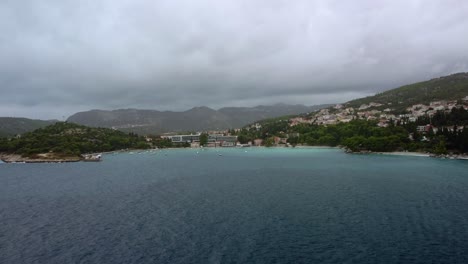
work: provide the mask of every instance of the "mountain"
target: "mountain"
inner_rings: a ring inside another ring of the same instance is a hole
[[[409,106],[417,104],[427,104],[432,101],[445,100],[458,100],[468,95],[468,73],[457,73],[451,75],[403,86],[395,89],[390,90],[371,96],[346,102],[346,106],[351,107],[358,107],[364,104],[368,104],[372,102],[383,104],[382,108],[392,108],[396,112],[403,112]]]
[[[96,127],[112,127],[124,131],[145,134],[179,131],[221,130],[231,128],[238,128],[257,120],[287,115],[305,113],[313,111],[329,106],[329,105],[310,106],[298,105],[277,104],[269,106],[243,107],[227,107],[216,110],[206,107],[196,107],[186,111],[181,112],[133,109],[105,110],[94,110],[77,113],[69,117],[67,121],[84,125]]]
[[[9,137],[27,132],[50,125],[58,121],[56,120],[38,120],[25,118],[7,117],[0,117],[0,137]]]
[[[380,93],[375,95],[349,101],[348,102],[324,108],[319,111],[312,112],[306,115],[291,115],[287,118],[276,118],[263,120],[262,125],[280,123],[288,119],[287,123],[293,126],[301,124],[330,125],[340,123],[345,123],[355,119],[361,119],[378,121],[379,126],[386,126],[393,122],[407,122],[406,119],[413,120],[429,115],[432,116],[438,111],[442,110],[447,114],[453,107],[458,108],[463,107],[466,109],[468,105],[468,73],[457,73],[454,74],[403,86]]]
[[[297,104],[298,105],[278,104],[267,106],[262,105],[254,107],[227,107],[219,109],[218,111],[230,117],[231,121],[231,125],[234,127],[242,127],[250,123],[261,120],[271,118],[289,115],[293,115],[311,112],[330,106],[331,105],[322,105],[308,106]]]

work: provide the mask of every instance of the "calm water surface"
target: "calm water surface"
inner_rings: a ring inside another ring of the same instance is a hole
[[[172,150],[106,155],[101,163],[35,164],[0,164],[0,263],[464,263],[468,263],[468,161],[377,155],[347,155],[336,149],[252,149]]]

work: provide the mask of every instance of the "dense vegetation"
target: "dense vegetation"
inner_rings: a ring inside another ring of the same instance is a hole
[[[412,123],[415,125],[422,125],[431,124],[436,127],[447,126],[454,126],[452,125],[463,126],[468,125],[468,111],[463,108],[453,108],[450,113],[446,113],[442,111],[438,111],[433,117],[427,116],[423,116],[418,118],[416,122]]]
[[[104,128],[93,128],[66,122],[58,122],[53,125],[38,129],[32,132],[26,133],[18,138],[0,138],[0,152],[4,152],[20,154],[24,156],[32,156],[36,154],[51,152],[61,154],[78,156],[84,153],[101,152],[132,148],[144,149],[150,147],[146,142],[144,138],[134,134],[126,134],[122,132]]]
[[[248,141],[258,137],[271,143],[271,138],[276,136],[281,138],[288,136],[287,142],[293,145],[300,144],[314,146],[334,146],[343,145],[351,147],[355,144],[362,147],[364,149],[369,142],[368,150],[390,151],[404,147],[404,144],[409,143],[408,134],[403,127],[393,126],[386,128],[381,128],[377,127],[375,122],[371,122],[362,120],[355,120],[348,123],[342,123],[335,125],[324,126],[303,124],[292,127],[289,127],[288,121],[280,121],[264,125],[260,130],[250,130],[244,129],[239,132],[239,141]],[[366,146],[362,145],[365,139]]]
[[[354,120],[348,123],[341,123],[334,125],[324,126],[304,124],[290,127],[287,119],[278,120],[274,120],[264,123],[260,129],[249,129],[245,128],[237,133],[240,143],[245,143],[258,138],[264,140],[264,145],[272,145],[272,139],[275,137],[288,137],[287,142],[294,146],[300,144],[314,146],[343,146],[352,151],[376,151],[380,152],[397,151],[425,151],[439,154],[443,154],[449,151],[468,153],[468,127],[462,130],[456,129],[468,124],[468,112],[462,108],[459,109],[455,108],[449,113],[438,112],[433,118],[425,117],[420,118],[417,122],[402,124],[392,124],[386,128],[378,127],[376,121]],[[418,132],[416,126],[430,124],[431,121],[440,128],[435,135],[432,131],[424,132]],[[449,130],[448,126],[452,126]]]

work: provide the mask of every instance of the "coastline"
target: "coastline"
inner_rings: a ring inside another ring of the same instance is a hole
[[[424,157],[431,157],[431,154],[427,153],[419,152],[402,152],[397,151],[393,152],[375,152],[374,154],[390,155],[401,156],[407,156]]]
[[[354,152],[346,151],[345,149],[345,153],[352,154],[360,154],[381,155],[401,156],[422,157],[426,157],[442,159],[466,160],[468,160],[468,155],[460,154],[453,154],[437,155],[432,153],[418,152],[404,152],[400,151],[388,152],[376,152],[368,151]]]
[[[20,154],[8,153],[0,153],[0,161],[4,163],[59,163],[82,162],[92,162],[103,161],[100,159],[88,158],[94,156],[106,154],[110,154],[124,152],[137,151],[140,149],[121,149],[123,150],[107,151],[108,152],[90,153],[82,154],[80,157],[76,156],[49,156],[47,153],[43,154],[37,154],[42,157],[36,158],[24,157]]]
[[[74,162],[78,162],[83,160],[82,158],[78,157],[55,157],[47,158],[49,157],[38,158],[34,158],[24,157],[18,154],[14,154],[0,153],[0,160],[5,163],[57,163]]]
[[[193,150],[200,149],[217,149],[215,148],[204,148],[201,147],[197,148],[172,148],[138,149],[126,149],[104,152],[98,153],[84,154],[80,157],[74,156],[62,156],[64,157],[51,156],[51,157],[46,154],[40,154],[42,157],[34,158],[24,157],[18,154],[4,153],[0,153],[0,161],[4,163],[59,163],[78,162],[101,161],[99,160],[89,160],[84,157],[88,155],[106,155],[118,153],[130,153],[136,151],[151,151],[172,150],[189,149]],[[353,152],[341,147],[323,146],[302,146],[289,147],[281,146],[266,147],[264,146],[252,146],[248,148],[266,148],[264,149],[272,148],[309,149],[341,149],[348,154],[357,154],[384,155],[397,156],[420,157],[427,157],[445,159],[468,160],[468,155],[455,155],[451,154],[443,155],[436,155],[431,153],[419,152],[393,151],[395,152],[377,152],[367,151]],[[232,147],[236,149],[240,147]]]

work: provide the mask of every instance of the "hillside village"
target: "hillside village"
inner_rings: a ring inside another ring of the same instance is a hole
[[[420,117],[427,116],[431,117],[439,111],[449,112],[454,108],[463,108],[468,111],[468,96],[467,96],[457,101],[449,101],[443,100],[430,102],[429,105],[419,104],[412,105],[406,109],[407,113],[401,114],[395,114],[390,103],[386,105],[372,102],[368,104],[362,104],[359,108],[347,107],[346,104],[338,104],[333,107],[320,110],[319,111],[308,116],[300,116],[289,119],[290,126],[294,126],[302,124],[331,125],[350,122],[351,120],[358,119],[370,121],[373,120],[378,121],[377,125],[380,127],[386,127],[390,125],[390,123],[401,124],[408,122],[414,122]]]
[[[239,132],[239,137],[248,138],[251,145],[298,145],[333,146],[342,145],[353,152],[370,151],[416,151],[442,154],[451,153],[468,153],[468,129],[465,129],[468,124],[468,95],[456,100],[436,100],[425,103],[407,104],[403,111],[394,110],[402,106],[392,107],[391,103],[386,104],[371,102],[354,107],[350,106],[349,103],[340,104],[308,114],[287,118],[280,118],[254,123]]]

